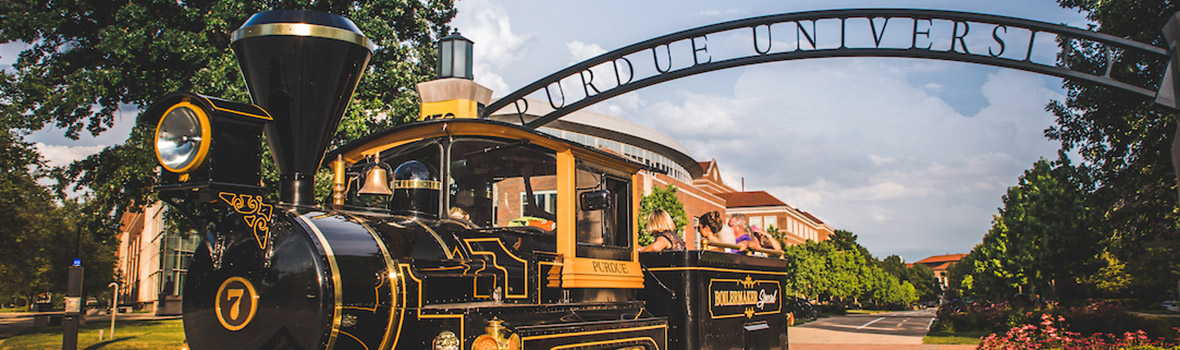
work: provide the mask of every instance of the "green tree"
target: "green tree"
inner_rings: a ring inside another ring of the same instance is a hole
[[[822,244],[818,242],[810,241],[804,244],[788,246],[784,248],[784,258],[787,262],[787,278],[786,289],[796,295],[811,299],[818,299],[827,289],[829,283],[825,276],[828,270],[827,266],[826,255],[831,254],[832,249],[830,244]]]
[[[1095,221],[1095,227],[1105,238],[1104,243],[1134,278],[1131,286],[1137,297],[1150,299],[1161,298],[1167,293],[1175,294],[1177,280],[1180,276],[1180,210],[1177,203],[1177,184],[1169,151],[1173,142],[1177,122],[1176,113],[1153,105],[1152,101],[1124,92],[1066,79],[1067,99],[1053,103],[1047,108],[1057,116],[1057,125],[1046,132],[1048,138],[1060,141],[1064,150],[1079,153],[1084,160],[1080,167],[1092,176],[1097,187],[1086,203],[1102,220]],[[1080,10],[1094,24],[1093,29],[1099,32],[1167,48],[1161,29],[1172,15],[1180,10],[1180,3],[1166,0],[1058,0],[1063,7]],[[1131,53],[1116,56],[1110,74],[1119,80],[1154,88],[1166,68],[1164,60]],[[1101,73],[1107,71],[1107,50],[1093,43],[1063,40],[1061,45],[1070,47],[1059,58],[1059,63],[1074,69]]]
[[[1134,277],[1127,273],[1125,264],[1112,254],[1108,252],[1104,252],[1102,257],[1105,262],[1104,266],[1086,280],[1086,283],[1093,285],[1096,290],[1102,295],[1108,297],[1126,297],[1131,296],[1126,293],[1132,289]]]
[[[105,287],[113,271],[105,266],[113,266],[113,241],[103,240],[104,235],[96,235],[82,224],[87,216],[84,208],[76,200],[64,200],[38,182],[49,178],[49,170],[29,144],[19,140],[18,135],[9,129],[0,135],[3,157],[0,157],[0,207],[5,213],[0,219],[0,294],[22,298],[26,303],[41,291],[65,291],[66,269],[76,258],[81,258],[87,266],[100,267],[94,271],[87,271],[85,290],[99,290]]]
[[[1085,203],[1087,180],[1070,163],[1065,155],[1061,154],[1056,162],[1050,162],[1043,159],[1037,162],[1019,178],[1017,185],[1009,188],[1003,199],[1004,207],[1000,209],[982,243],[969,254],[973,266],[969,273],[970,278],[962,277],[968,294],[989,299],[1002,299],[1014,292],[1041,294],[1051,297],[1079,298],[1083,296],[1076,283],[1091,274],[1101,265],[1097,258],[1101,251],[1099,235],[1092,228],[1089,211]]]
[[[1022,275],[1026,276],[1032,292],[1057,297],[1081,297],[1074,286],[1077,280],[1095,271],[1099,267],[1097,258],[1101,252],[1098,234],[1092,228],[1089,211],[1085,203],[1087,182],[1071,164],[1063,153],[1056,162],[1039,161],[1020,178],[1017,186],[1010,188],[1005,198],[1000,218],[1005,224],[1014,253],[1010,255]],[[1073,293],[1057,293],[1069,290]]]
[[[650,194],[643,196],[640,203],[640,219],[639,226],[640,230],[639,239],[641,245],[649,245],[653,243],[655,239],[646,229],[646,224],[648,216],[656,209],[661,209],[668,213],[672,218],[676,226],[676,234],[681,235],[686,224],[687,220],[683,205],[676,195],[677,189],[674,185],[669,184],[665,187],[653,186]]]
[[[860,245],[857,241],[857,235],[850,231],[838,229],[833,232],[828,241],[832,243],[837,250],[855,250],[868,259],[874,259],[866,247]]]
[[[455,14],[452,0],[407,1],[393,0],[357,1],[173,1],[135,2],[100,0],[52,2],[18,0],[0,2],[0,43],[20,42],[29,43],[9,72],[0,72],[0,118],[12,138],[14,129],[24,133],[50,126],[63,129],[67,137],[76,138],[84,131],[96,135],[111,127],[120,109],[142,109],[170,91],[185,90],[240,101],[250,100],[230,47],[231,35],[251,14],[270,9],[304,9],[335,13],[351,19],[378,46],[331,145],[338,145],[417,116],[416,83],[434,78],[435,40],[450,30],[447,24]],[[96,250],[95,257],[87,259],[87,280],[106,285],[100,272],[113,270],[112,262],[96,257],[112,256],[119,214],[137,210],[150,199],[156,164],[151,148],[151,127],[139,127],[124,144],[112,146],[61,171],[60,193],[70,187],[84,192],[77,203],[66,205],[65,225],[54,242],[71,242],[78,234]],[[262,168],[274,169],[268,156]]]
[[[44,246],[51,243],[46,237],[55,231],[53,218],[45,214],[55,212],[54,195],[36,181],[43,177],[42,162],[32,146],[20,140],[20,136],[9,129],[0,133],[0,178],[0,208],[5,214],[0,216],[0,292],[4,296],[24,297],[26,301],[39,291],[48,290],[44,277],[47,257],[41,253]]]
[[[909,283],[914,287],[917,299],[921,301],[936,301],[942,293],[942,287],[937,277],[932,269],[925,265],[920,264],[916,264],[907,269],[907,276],[903,280]]]
[[[909,283],[914,290],[915,297],[924,301],[935,300],[941,292],[938,281],[933,272],[929,267],[921,264],[916,264],[911,267],[907,267],[899,255],[891,255],[880,261],[879,266],[886,272],[895,277],[898,281]]]
[[[917,300],[918,294],[913,284],[894,275],[881,263],[867,257],[858,249],[838,249],[838,245],[830,241],[817,242],[809,241],[803,244],[784,247],[784,258],[787,262],[787,282],[784,287],[787,292],[810,299],[822,299],[842,302],[851,305],[856,305],[863,301],[880,306],[893,307],[901,307]],[[844,230],[846,237],[851,233]],[[905,267],[902,263],[903,275]]]

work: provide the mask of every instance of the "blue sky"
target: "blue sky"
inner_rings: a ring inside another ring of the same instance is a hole
[[[747,190],[766,190],[789,204],[814,214],[836,228],[852,230],[876,256],[897,254],[912,262],[931,255],[968,252],[988,229],[1005,190],[1039,157],[1053,158],[1058,146],[1041,135],[1055,120],[1042,108],[1052,99],[1062,99],[1061,79],[995,67],[915,59],[846,58],[793,61],[750,66],[687,77],[620,96],[590,108],[644,125],[678,139],[697,160],[718,159],[727,183],[737,187],[744,178]],[[761,15],[840,8],[919,8],[980,12],[1086,27],[1084,16],[1049,1],[542,1],[459,0],[454,26],[475,42],[476,80],[503,95],[566,66],[622,46],[688,28]],[[74,141],[64,138],[60,130],[43,130],[27,136],[53,164],[62,165],[126,140],[138,111],[125,109],[110,132]],[[11,66],[22,44],[0,45],[0,70]]]
[[[1043,108],[1051,100],[1064,98],[1059,78],[987,66],[918,59],[843,58],[771,63],[697,75],[629,93],[590,107],[662,132],[682,142],[697,160],[717,159],[727,183],[737,188],[743,179],[747,190],[766,190],[790,205],[809,211],[836,228],[852,230],[876,256],[897,254],[912,262],[932,255],[967,252],[983,238],[1007,188],[1015,184],[1018,176],[1040,158],[1054,158],[1059,145],[1044,138],[1043,131],[1055,121]],[[689,28],[761,15],[840,8],[914,8],[964,11],[1011,16],[1085,28],[1084,15],[1060,8],[1054,1],[596,1],[526,1],[460,0],[454,26],[475,42],[475,80],[503,95],[571,64],[626,45]],[[1051,61],[1053,52],[1040,53]]]

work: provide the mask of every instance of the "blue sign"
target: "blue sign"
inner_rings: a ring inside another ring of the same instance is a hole
[[[81,264],[81,259],[79,258],[75,258],[73,261],[73,266],[80,266]]]

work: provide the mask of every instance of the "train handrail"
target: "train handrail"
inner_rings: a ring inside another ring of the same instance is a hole
[[[750,251],[757,252],[773,256],[781,257],[785,255],[784,251],[779,250],[756,248],[748,248],[742,252],[748,255]],[[702,243],[705,246],[710,246],[722,248],[727,248],[742,251],[742,247],[738,245],[734,244],[730,244],[721,242],[714,242],[707,240],[703,240]]]

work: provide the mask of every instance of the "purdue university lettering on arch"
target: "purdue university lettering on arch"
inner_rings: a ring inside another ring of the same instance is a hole
[[[904,57],[937,59],[990,65],[1023,70],[1097,84],[1155,99],[1157,104],[1176,109],[1176,98],[1157,98],[1168,84],[1161,83],[1167,78],[1141,86],[1117,80],[1109,72],[1131,65],[1167,62],[1168,50],[1121,38],[1060,25],[1009,17],[950,11],[899,9],[853,9],[791,13],[748,18],[690,29],[640,42],[597,56],[554,73],[505,96],[484,110],[482,116],[497,114],[518,114],[525,125],[535,128],[597,102],[651,85],[705,72],[767,62],[829,57]],[[1103,72],[1076,71],[1056,63],[1059,39],[1095,44],[1111,53]],[[522,117],[530,110],[526,97],[547,101],[552,110],[529,122]],[[744,48],[726,49],[709,44],[718,40],[749,43]]]

